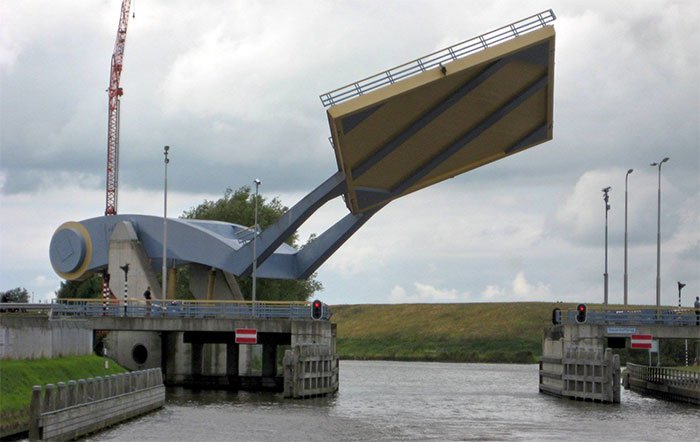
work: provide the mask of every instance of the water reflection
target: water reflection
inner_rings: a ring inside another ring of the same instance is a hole
[[[531,440],[556,439],[597,440],[696,440],[700,427],[700,410],[696,407],[651,399],[623,390],[621,404],[601,404],[558,399],[537,393],[538,367],[533,365],[462,364],[342,361],[340,390],[336,396],[303,400],[284,399],[280,394],[175,389],[169,390],[166,408],[95,436],[90,440],[167,440],[171,441],[268,440]]]

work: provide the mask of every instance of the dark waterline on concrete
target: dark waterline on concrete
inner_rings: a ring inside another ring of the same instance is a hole
[[[623,391],[621,405],[580,402],[554,398],[537,393],[538,365],[470,364],[364,361],[342,361],[340,391],[334,397],[305,400],[289,400],[275,394],[174,389],[169,391],[165,407],[159,411],[93,436],[89,440],[129,441],[146,440],[189,441],[340,440],[619,440],[695,440],[700,431],[700,408],[643,397],[633,392]]]

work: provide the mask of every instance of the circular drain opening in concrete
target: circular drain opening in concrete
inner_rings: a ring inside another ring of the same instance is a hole
[[[148,351],[145,346],[141,344],[138,344],[133,347],[132,352],[132,358],[135,363],[140,365],[145,363],[148,358]]]

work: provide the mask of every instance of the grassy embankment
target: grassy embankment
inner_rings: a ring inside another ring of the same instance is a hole
[[[110,360],[108,369],[104,369],[104,358],[92,355],[85,356],[73,356],[54,359],[18,360],[0,360],[0,435],[4,430],[16,428],[27,428],[28,408],[30,403],[32,387],[36,385],[44,385],[50,383],[66,382],[70,380],[86,379],[92,377],[109,375],[128,371]]]
[[[338,324],[337,348],[341,358],[349,359],[415,360],[469,362],[534,363],[541,354],[543,328],[551,322],[552,308],[573,308],[573,305],[538,302],[517,303],[429,304],[365,305],[340,305],[332,307],[333,314],[332,321]]]

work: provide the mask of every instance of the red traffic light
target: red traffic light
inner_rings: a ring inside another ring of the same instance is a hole
[[[319,300],[315,300],[312,302],[311,315],[312,319],[317,320],[318,320],[322,319],[323,315],[323,303]]]
[[[579,304],[577,307],[576,322],[579,323],[585,323],[587,318],[587,306],[584,304]]]

